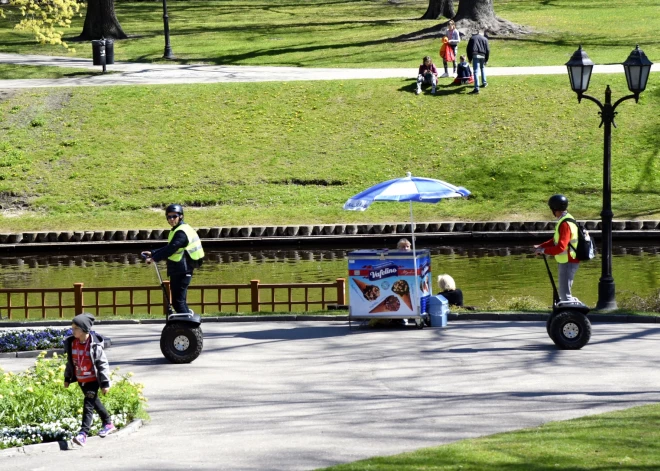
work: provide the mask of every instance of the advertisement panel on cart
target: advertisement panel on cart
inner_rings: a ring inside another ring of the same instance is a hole
[[[431,286],[430,258],[428,250],[417,251],[417,281],[419,288],[418,294],[420,310],[414,306],[415,264],[412,252],[379,250],[360,250],[349,253],[349,278],[350,308],[352,316],[395,318],[404,318],[418,316],[427,312],[427,307]]]

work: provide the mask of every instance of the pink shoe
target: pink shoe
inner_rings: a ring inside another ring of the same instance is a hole
[[[105,437],[108,435],[117,431],[117,428],[111,423],[107,424],[105,424],[101,429],[98,434],[101,437]]]

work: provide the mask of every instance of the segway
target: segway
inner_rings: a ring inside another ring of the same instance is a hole
[[[591,337],[591,323],[587,316],[590,308],[584,304],[578,301],[560,301],[557,288],[545,254],[542,254],[553,289],[553,309],[546,324],[547,333],[558,348],[568,350],[575,350],[580,349],[588,343]]]
[[[166,359],[173,363],[179,364],[190,363],[196,359],[201,353],[203,348],[203,335],[201,327],[201,319],[200,315],[192,313],[175,313],[169,301],[169,296],[159,270],[156,261],[151,263],[154,265],[161,287],[165,304],[167,308],[166,324],[161,334],[160,347],[162,353]]]

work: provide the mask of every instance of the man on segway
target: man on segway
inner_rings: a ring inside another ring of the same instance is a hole
[[[572,295],[571,290],[575,274],[579,266],[578,251],[580,234],[576,221],[567,211],[568,205],[568,200],[564,195],[556,194],[549,199],[548,204],[557,221],[553,238],[535,247],[535,253],[543,257],[553,289],[553,308],[546,324],[546,329],[549,336],[559,348],[575,350],[580,349],[589,342],[591,335],[591,324],[587,316],[589,308]],[[559,293],[557,291],[552,274],[546,258],[546,254],[554,256],[558,263],[559,285]]]
[[[203,334],[201,328],[201,317],[190,310],[187,304],[187,291],[191,281],[194,269],[199,267],[204,256],[204,252],[198,235],[194,229],[183,221],[183,207],[178,204],[171,204],[166,209],[166,218],[171,227],[168,238],[168,243],[165,247],[152,251],[143,251],[142,255],[147,263],[156,262],[167,258],[167,273],[170,279],[170,289],[173,303],[170,305],[169,297],[156,263],[154,264],[163,292],[165,306],[168,313],[166,325],[161,334],[160,345],[161,351],[168,360],[174,363],[189,363],[195,360],[201,353],[203,346]]]
[[[145,251],[141,253],[146,259],[147,263],[167,259],[167,274],[170,279],[170,288],[172,295],[172,307],[176,313],[185,313],[192,312],[187,306],[187,290],[192,278],[194,269],[200,267],[204,255],[204,251],[199,237],[194,229],[184,222],[184,214],[183,207],[178,204],[170,204],[165,211],[167,220],[172,229],[169,233],[168,243],[165,247],[152,251]]]
[[[579,301],[572,294],[572,287],[575,275],[579,266],[579,261],[576,257],[576,251],[578,243],[578,228],[575,223],[567,220],[575,220],[567,211],[569,200],[563,195],[557,194],[550,197],[548,204],[553,214],[557,219],[553,238],[539,245],[534,246],[536,255],[545,254],[554,256],[558,264],[559,297],[561,301]]]

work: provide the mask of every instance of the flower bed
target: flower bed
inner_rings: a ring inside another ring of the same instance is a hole
[[[36,359],[35,365],[27,370],[19,373],[5,372],[0,368],[0,402],[2,406],[0,413],[0,449],[37,443],[71,439],[79,430],[82,418],[83,395],[79,387],[74,384],[67,389],[63,387],[66,356],[55,355],[48,360],[43,353]],[[142,394],[143,385],[130,381],[132,373],[121,375],[116,367],[111,374],[112,385],[107,395],[101,397],[103,403],[112,417],[114,425],[120,428],[137,418],[147,418],[146,409],[146,399]],[[90,434],[96,434],[102,425],[96,413]]]
[[[45,329],[35,329],[13,330],[0,333],[0,353],[11,352],[41,350],[45,349],[62,348],[64,339],[72,333],[71,329],[61,329],[47,328]]]

